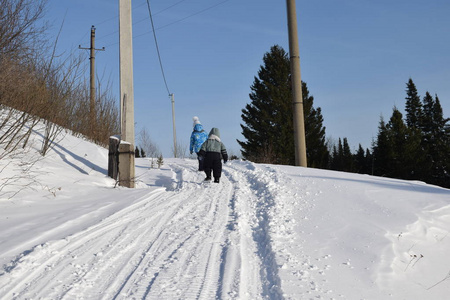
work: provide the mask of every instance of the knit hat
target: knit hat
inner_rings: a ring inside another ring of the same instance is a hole
[[[201,124],[199,118],[196,116],[194,116],[193,119],[193,126],[195,126],[197,124]]]

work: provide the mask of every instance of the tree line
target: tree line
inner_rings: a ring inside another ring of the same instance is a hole
[[[395,107],[387,124],[381,116],[377,136],[370,149],[365,149],[360,145],[354,154],[351,150],[347,138],[341,138],[334,144],[327,139],[320,107],[314,108],[314,97],[310,94],[306,83],[302,81],[302,88],[306,137],[308,167],[318,168],[411,180],[419,180],[445,187],[450,187],[450,130],[449,119],[445,118],[437,94],[433,97],[427,92],[423,99],[419,96],[413,80],[409,78],[406,91],[405,116]],[[295,165],[293,126],[292,99],[292,90],[290,76],[290,59],[282,47],[275,45],[263,56],[263,63],[254,79],[249,96],[251,101],[242,110],[242,134],[246,140],[239,141],[243,158],[260,163]]]
[[[109,83],[104,90],[97,89],[95,108],[96,114],[93,120],[89,117],[90,107],[89,87],[84,77],[86,66],[86,58],[81,54],[77,56],[72,54],[66,55],[56,52],[59,35],[52,39],[48,38],[48,28],[45,17],[46,0],[0,0],[0,111],[2,118],[0,125],[0,159],[18,149],[26,147],[31,133],[38,126],[43,126],[44,136],[40,153],[44,156],[52,143],[65,129],[69,129],[75,134],[81,135],[101,145],[107,145],[109,136],[119,133],[119,113],[116,105],[116,101],[109,92]]]

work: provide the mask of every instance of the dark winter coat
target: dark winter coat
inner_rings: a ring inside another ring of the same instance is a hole
[[[199,154],[202,156],[206,157],[208,153],[212,155],[216,153],[219,154],[219,157],[224,158],[223,159],[225,163],[228,159],[228,155],[224,144],[221,142],[220,137],[220,133],[218,128],[212,128],[209,134],[208,138],[205,142],[201,147]]]
[[[204,160],[204,170],[208,177],[210,177],[212,169],[215,178],[220,178],[222,169],[221,158],[226,163],[228,159],[228,155],[225,146],[220,139],[220,131],[216,128],[212,128],[209,134],[208,138],[202,146],[199,154]]]

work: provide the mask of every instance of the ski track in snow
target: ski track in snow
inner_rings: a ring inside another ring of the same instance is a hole
[[[224,166],[221,183],[198,184],[205,178],[203,172],[198,172],[191,161],[184,165],[170,165],[176,182],[170,191],[158,190],[151,192],[132,205],[116,213],[87,229],[60,240],[47,242],[23,253],[7,266],[0,278],[0,298],[5,299],[43,298],[48,299],[284,299],[271,237],[273,228],[283,228],[276,234],[289,236],[288,229],[270,223],[272,210],[276,210],[274,196],[282,191],[275,189],[278,174],[273,170],[256,169],[251,162],[244,167],[230,163]],[[276,213],[283,213],[281,208]]]

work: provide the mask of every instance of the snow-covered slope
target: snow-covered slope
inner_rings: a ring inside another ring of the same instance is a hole
[[[165,159],[161,169],[151,169],[149,159],[136,159],[137,189],[114,188],[115,182],[106,176],[108,150],[67,134],[44,159],[38,159],[33,148],[10,159],[0,160],[2,187],[0,195],[0,299],[447,299],[450,292],[450,190],[415,182],[288,166],[264,165],[241,161],[231,161],[224,166],[221,184],[201,184],[205,174],[196,171],[196,159]],[[34,166],[24,175],[13,177],[31,161]]]

